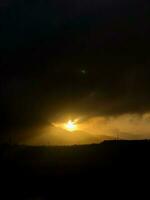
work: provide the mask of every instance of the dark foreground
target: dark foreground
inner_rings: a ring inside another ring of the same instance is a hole
[[[150,141],[145,140],[143,141],[109,141],[96,145],[89,145],[65,147],[38,147],[22,146],[0,145],[0,168],[1,194],[6,197],[1,199],[55,199],[51,196],[65,195],[69,195],[70,190],[72,193],[70,199],[77,194],[79,190],[86,195],[91,193],[92,195],[104,193],[105,190],[108,191],[113,188],[114,194],[118,193],[119,187],[121,186],[125,193],[130,187],[131,191],[136,184],[140,188],[148,180],[149,182],[150,166]]]

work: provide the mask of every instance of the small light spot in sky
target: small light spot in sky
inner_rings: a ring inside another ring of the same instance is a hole
[[[84,75],[88,72],[84,69],[81,69],[81,73]]]

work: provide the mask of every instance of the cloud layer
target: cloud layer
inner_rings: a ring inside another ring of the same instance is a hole
[[[71,132],[66,131],[62,125],[62,122],[55,122],[58,124],[52,125],[48,125],[37,128],[38,127],[24,131],[24,135],[18,132],[17,137],[13,138],[14,142],[21,144],[34,145],[63,145],[86,144],[99,143],[105,140],[124,139],[131,140],[146,139],[150,139],[150,113],[143,114],[125,114],[112,117],[105,116],[101,116],[91,117],[84,120],[78,121],[77,126],[78,127],[77,131]]]
[[[1,106],[0,104],[1,124],[0,131],[2,137],[8,136],[13,132],[13,137],[17,137],[18,129],[22,138],[26,129],[32,131],[34,126],[37,131],[41,127],[46,127],[51,122],[56,121],[60,117],[69,114],[79,116],[86,116],[86,119],[95,120],[102,117],[111,127],[115,129],[115,120],[120,121],[123,127],[129,126],[129,121],[125,117],[128,112],[130,116],[142,116],[146,113],[150,113],[150,67],[149,50],[150,44],[148,27],[150,19],[147,14],[147,1],[126,1],[96,1],[90,0],[81,2],[64,0],[63,2],[59,0],[55,1],[31,1],[7,0],[5,4],[3,0],[0,6],[1,14],[0,18],[1,22],[0,42],[1,46],[0,61],[0,86]],[[143,132],[139,126],[135,126],[135,130],[140,131],[143,133],[148,125],[142,121]],[[122,128],[121,132],[135,132],[133,127],[130,126],[130,130]],[[112,116],[113,122],[109,122]],[[119,122],[115,130],[118,130]]]

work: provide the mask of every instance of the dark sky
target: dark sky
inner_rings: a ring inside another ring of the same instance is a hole
[[[149,3],[145,0],[139,0],[135,1],[131,0],[104,0],[44,0],[2,0],[0,3],[0,45],[1,49],[0,56],[0,70],[1,120],[2,124],[1,127],[2,133],[17,129],[47,124],[47,120],[52,120],[65,113],[70,113],[88,115],[117,115],[123,113],[140,113],[150,111],[150,65],[149,48],[150,44],[149,33]]]

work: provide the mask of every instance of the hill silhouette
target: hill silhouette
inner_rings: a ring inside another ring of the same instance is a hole
[[[113,187],[113,182],[117,180],[119,184],[130,178],[130,180],[135,181],[133,177],[140,177],[144,176],[148,177],[150,166],[150,159],[149,155],[150,149],[150,141],[146,140],[136,141],[113,140],[115,141],[105,141],[101,144],[85,145],[63,146],[39,146],[11,145],[0,145],[0,161],[1,165],[0,176],[4,187],[9,191],[11,190],[11,197],[13,194],[17,195],[21,193],[22,197],[26,195],[52,195],[53,191],[53,188],[61,189],[65,190],[65,187],[75,187],[80,186],[92,189],[92,188],[102,185],[102,187],[107,186],[106,188]],[[99,181],[98,186],[95,180]]]

